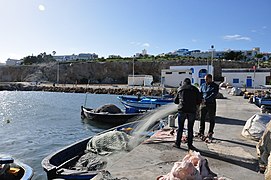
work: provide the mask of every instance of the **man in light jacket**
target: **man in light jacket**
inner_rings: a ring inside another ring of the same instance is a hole
[[[202,93],[203,101],[200,107],[200,130],[198,135],[204,140],[206,139],[204,135],[205,129],[205,124],[207,112],[209,115],[209,120],[210,124],[208,133],[207,138],[210,140],[212,140],[214,132],[215,121],[216,107],[216,98],[219,91],[219,86],[215,83],[213,82],[211,74],[207,74],[205,77],[205,81],[207,81],[201,85],[200,90],[201,95]]]

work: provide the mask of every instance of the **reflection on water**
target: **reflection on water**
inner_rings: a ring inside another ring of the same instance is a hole
[[[1,139],[0,144],[0,154],[7,154],[31,166],[34,170],[34,179],[46,179],[46,176],[41,166],[41,162],[44,157],[76,141],[93,135],[109,127],[95,124],[82,120],[80,114],[80,107],[84,104],[85,94],[62,93],[36,92],[0,91],[0,135]],[[106,103],[112,103],[122,108],[121,104],[118,100],[115,95],[99,95],[89,94],[88,97],[87,106],[94,108],[96,108]]]

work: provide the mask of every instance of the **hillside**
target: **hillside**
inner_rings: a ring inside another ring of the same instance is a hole
[[[59,83],[69,83],[71,84],[76,82],[79,83],[88,83],[88,79],[91,84],[127,84],[127,75],[132,74],[133,62],[74,62],[72,63],[60,63],[59,68]],[[39,81],[56,82],[57,76],[57,63],[51,63],[47,64],[33,65],[24,66],[0,66],[0,82],[21,82],[26,81],[30,82],[35,81]],[[146,74],[153,75],[155,82],[160,82],[161,70],[169,68],[169,66],[178,65],[202,65],[206,64],[206,60],[177,60],[175,61],[151,61],[145,62],[139,61],[135,61],[135,74]],[[252,68],[253,64],[250,63],[229,61],[214,61],[214,74],[215,80],[219,81],[222,79],[221,74],[221,68]]]

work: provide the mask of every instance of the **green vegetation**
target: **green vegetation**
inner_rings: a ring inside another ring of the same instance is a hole
[[[34,55],[25,57],[21,60],[23,60],[22,64],[27,65],[36,64],[43,63],[54,62],[56,61],[51,54],[47,55],[44,51],[44,53],[41,53],[37,56],[32,56]]]
[[[142,55],[138,57],[127,57],[115,56],[111,56],[107,58],[102,57],[92,60],[85,60],[79,59],[70,61],[60,62],[62,64],[70,63],[87,62],[91,63],[94,62],[131,62],[135,61],[140,62],[147,62],[168,61],[190,61],[205,62],[209,59],[210,61],[210,58],[204,58],[199,57],[197,58],[189,56],[179,56],[172,54],[163,54],[161,55],[156,55],[158,56],[150,55]],[[254,59],[249,59],[245,56],[243,54],[241,51],[229,51],[224,54],[224,56],[218,59],[214,59],[214,61],[221,60],[226,61],[224,60],[235,61],[244,61],[253,63],[257,65],[258,65],[259,62],[260,67],[271,67],[271,58],[267,59],[269,60],[264,59],[263,54],[257,54]],[[57,61],[52,57],[57,53],[54,51],[52,51],[52,55],[50,54],[47,55],[45,52],[40,54],[36,56],[28,56],[23,58],[23,63],[21,64],[27,65],[43,63],[53,62]]]
[[[229,51],[231,52],[226,52],[224,56],[225,59],[228,60],[245,60],[246,58],[241,51],[235,52],[237,51]]]

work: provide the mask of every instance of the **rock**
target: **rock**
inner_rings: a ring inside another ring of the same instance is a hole
[[[269,166],[266,171],[267,172],[268,172],[270,176],[271,172],[270,166],[271,164],[270,160],[271,142],[271,122],[269,122],[266,126],[266,128],[259,142],[256,147],[257,152],[259,159],[259,163],[266,166],[269,164]]]

